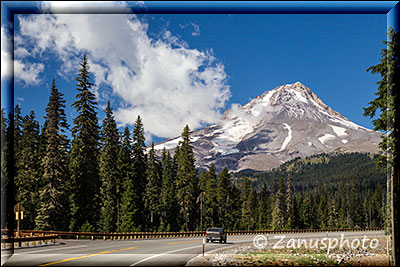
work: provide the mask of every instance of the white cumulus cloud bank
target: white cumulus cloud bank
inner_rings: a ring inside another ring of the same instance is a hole
[[[189,48],[187,44],[166,30],[159,39],[150,38],[147,32],[148,25],[132,14],[40,14],[19,17],[20,33],[16,39],[16,47],[24,56],[23,49],[27,49],[30,55],[39,59],[43,52],[53,52],[63,63],[60,73],[76,73],[83,53],[87,54],[97,87],[96,92],[98,97],[104,96],[101,91],[108,86],[112,88],[112,94],[118,96],[120,100],[115,111],[116,118],[120,125],[133,125],[138,114],[142,117],[147,136],[152,135],[167,138],[179,135],[186,123],[193,129],[218,121],[221,117],[221,112],[231,94],[224,68],[209,51],[201,51]]]
[[[40,81],[39,74],[44,70],[44,65],[40,63],[34,63],[24,62],[18,59],[13,62],[11,46],[11,35],[5,28],[1,27],[1,78],[12,78],[14,73],[14,78],[23,82],[27,85],[34,84],[38,84]],[[19,49],[15,50],[15,55],[20,55],[26,51],[23,47]],[[12,68],[12,63],[14,63],[14,68]]]

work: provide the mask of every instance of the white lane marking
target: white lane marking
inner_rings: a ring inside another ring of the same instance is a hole
[[[87,245],[79,245],[81,246],[67,247],[63,247],[51,249],[38,250],[29,252],[21,253],[16,253],[12,255],[32,254],[40,252],[44,252],[57,250],[68,249],[72,249],[76,248],[87,247]]]
[[[198,245],[196,246],[195,246],[179,249],[174,250],[159,254],[154,255],[141,260],[129,266],[134,266],[148,260],[161,256],[184,250],[186,250],[198,247],[202,247],[202,245]]]

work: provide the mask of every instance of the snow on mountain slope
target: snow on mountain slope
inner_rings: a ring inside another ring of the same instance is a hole
[[[218,170],[226,166],[231,170],[237,171],[245,169],[262,170],[267,170],[277,166],[286,161],[298,157],[305,157],[313,154],[338,151],[343,152],[349,152],[353,151],[379,153],[378,144],[380,140],[380,133],[362,127],[352,122],[326,105],[308,88],[299,82],[283,85],[268,91],[257,97],[245,105],[233,104],[230,110],[226,111],[223,119],[216,124],[193,132],[192,139],[195,156],[198,167],[207,168],[212,161]],[[181,138],[173,138],[157,145],[155,149],[162,149],[165,145],[166,149],[174,149]]]

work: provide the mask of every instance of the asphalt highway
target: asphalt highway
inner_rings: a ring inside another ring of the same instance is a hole
[[[36,247],[18,248],[14,249],[14,254],[6,260],[3,266],[183,266],[191,259],[202,253],[203,240],[201,236],[193,238],[170,238],[135,240],[68,240],[58,239],[56,245],[52,245]],[[206,243],[205,248],[205,252],[212,253],[213,250],[245,243],[252,243],[255,235],[234,235],[228,237],[227,243]],[[295,238],[324,238],[328,234],[322,233],[274,234],[269,236],[269,240],[279,239],[276,236],[286,235],[286,239]],[[366,232],[343,232],[345,238],[351,238],[356,237],[360,239],[365,236],[370,238],[383,236],[383,231],[370,231]],[[342,233],[340,232],[329,232],[329,238],[340,238]],[[4,254],[6,251],[2,251],[2,263]]]

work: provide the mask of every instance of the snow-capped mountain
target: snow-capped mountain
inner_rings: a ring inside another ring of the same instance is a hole
[[[308,88],[299,82],[280,86],[257,97],[244,106],[237,104],[232,106],[230,110],[226,111],[222,120],[218,123],[193,132],[192,141],[197,166],[201,168],[207,168],[212,161],[218,170],[226,166],[230,170],[237,171],[245,169],[260,170],[268,170],[296,157],[302,157],[327,152],[364,152],[379,153],[380,133],[362,127],[352,122],[326,105]],[[157,145],[155,149],[174,149],[180,140],[180,137],[167,140]]]

